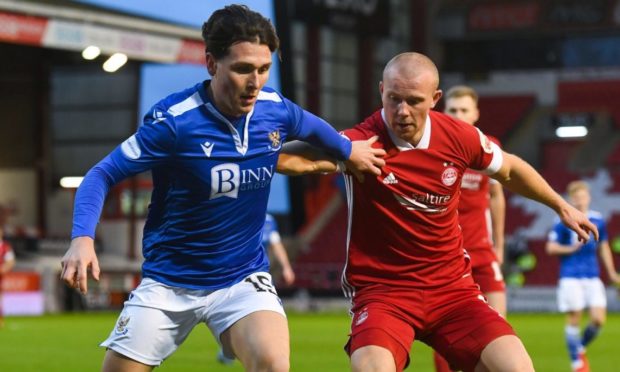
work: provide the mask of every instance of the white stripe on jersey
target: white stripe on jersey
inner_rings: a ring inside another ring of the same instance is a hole
[[[274,102],[282,102],[282,100],[280,96],[275,92],[271,92],[259,91],[259,93],[257,97],[257,100],[266,100]]]
[[[348,261],[349,248],[351,236],[351,231],[353,211],[353,180],[351,175],[344,174],[345,187],[347,199],[348,214],[347,227],[346,250],[345,263],[342,274],[341,281],[342,288],[344,295],[348,298],[352,298],[355,294],[355,289],[352,285],[347,282],[346,277],[346,273]]]
[[[170,114],[175,117],[204,104],[204,103],[198,91],[191,96],[180,102],[170,107],[167,111]]]
[[[500,147],[495,143],[491,141],[491,146],[493,153],[493,157],[488,167],[484,170],[482,172],[488,175],[491,175],[497,173],[503,164],[503,153]]]

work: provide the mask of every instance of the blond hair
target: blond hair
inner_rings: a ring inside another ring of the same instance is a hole
[[[567,186],[566,189],[568,195],[572,195],[578,191],[583,190],[589,191],[589,186],[587,182],[580,180],[570,182]]]
[[[472,88],[468,86],[462,85],[458,85],[449,89],[445,95],[445,99],[458,98],[468,96],[472,98],[477,105],[479,97],[476,91]]]

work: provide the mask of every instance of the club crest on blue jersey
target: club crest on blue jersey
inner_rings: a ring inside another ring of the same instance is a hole
[[[271,144],[270,149],[274,151],[280,150],[281,146],[281,140],[280,131],[278,130],[274,130],[276,131],[270,132],[268,136],[271,142]]]

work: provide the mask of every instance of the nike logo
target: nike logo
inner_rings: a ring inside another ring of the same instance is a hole
[[[214,146],[214,144],[210,142],[206,141],[204,144],[200,144],[201,147],[207,157],[210,157]]]

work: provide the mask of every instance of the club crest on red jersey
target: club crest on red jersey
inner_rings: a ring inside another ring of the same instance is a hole
[[[457,181],[458,177],[458,171],[453,167],[447,167],[442,174],[441,179],[443,184],[447,186],[451,186]]]

